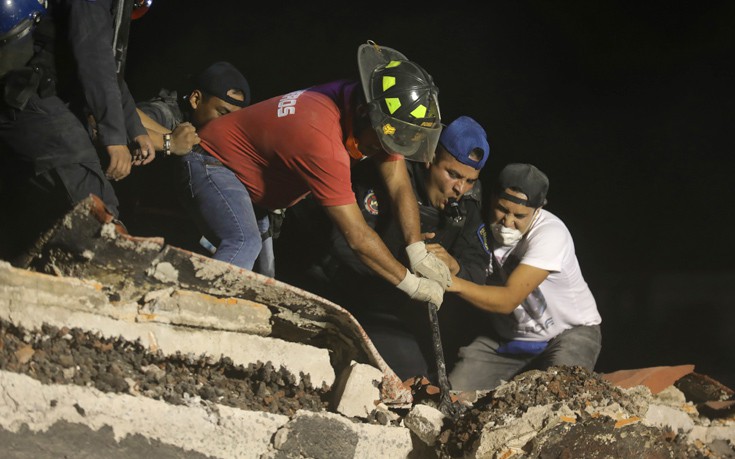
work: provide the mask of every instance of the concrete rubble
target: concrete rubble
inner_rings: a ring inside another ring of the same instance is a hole
[[[98,390],[94,385],[43,383],[32,374],[9,370],[11,362],[0,362],[0,450],[2,457],[73,457],[361,458],[475,457],[480,458],[545,457],[553,451],[566,457],[625,457],[626,453],[642,453],[630,443],[647,436],[652,451],[704,452],[711,457],[735,457],[735,403],[732,391],[687,369],[676,368],[670,380],[656,382],[654,394],[645,381],[626,388],[598,375],[572,371],[529,372],[490,393],[452,394],[463,409],[461,420],[454,422],[436,410],[436,397],[422,400],[389,369],[354,318],[338,305],[278,281],[164,244],[159,238],[136,238],[118,230],[93,197],[83,202],[45,235],[22,269],[0,261],[0,320],[22,330],[28,342],[13,353],[13,368],[31,368],[38,351],[29,331],[51,326],[69,340],[66,330],[79,329],[104,337],[133,342],[161,355],[203,356],[207,361],[225,358],[235,367],[267,362],[293,376],[292,384],[310,385],[326,394],[328,410],[300,409],[289,415],[242,409],[188,395],[179,405],[144,395],[139,383],[130,382],[119,392]],[[609,451],[611,456],[585,455],[585,450]],[[68,380],[74,371],[72,364],[60,377]]]

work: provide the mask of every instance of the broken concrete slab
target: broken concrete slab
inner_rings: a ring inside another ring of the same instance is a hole
[[[12,267],[9,263],[0,260],[0,294],[6,307],[17,301],[16,292],[23,290],[25,303],[46,305],[58,303],[67,304],[69,308],[77,307],[82,310],[99,309],[109,304],[108,297],[102,291],[102,285],[96,281],[84,280],[73,278],[60,278],[45,275],[41,276],[32,271],[28,271]],[[35,291],[36,297],[32,296]]]
[[[730,447],[730,456],[722,456],[725,457],[735,457],[735,427],[734,429],[731,422],[729,425],[694,426],[689,433],[688,440],[692,442],[698,441],[704,444],[708,444],[720,441],[726,442]]]
[[[283,367],[296,377],[298,383],[303,375],[310,375],[312,384],[329,387],[334,383],[335,373],[330,361],[329,350],[281,339],[217,329],[218,321],[216,317],[208,321],[209,328],[188,326],[151,322],[151,312],[140,312],[136,303],[114,305],[92,284],[17,269],[5,264],[0,267],[0,275],[12,279],[14,272],[19,279],[0,287],[0,317],[28,328],[39,328],[45,324],[61,327],[80,327],[110,337],[120,336],[130,341],[139,341],[149,348],[170,355],[177,353],[212,356],[215,360],[224,355],[231,358],[234,363],[246,366],[251,363],[270,361],[275,368]],[[222,300],[208,295],[199,295],[199,310],[222,309]],[[230,311],[243,304],[235,301],[230,306]],[[60,287],[68,280],[72,287]],[[233,313],[245,317],[249,314]],[[257,308],[261,315],[267,313]],[[225,323],[230,323],[226,314]],[[249,304],[243,309],[251,309]]]
[[[406,416],[403,421],[405,426],[410,429],[413,433],[427,445],[430,446],[434,445],[441,431],[445,417],[445,415],[435,408],[424,404],[418,404],[413,407]]]
[[[200,328],[213,328],[266,336],[271,333],[270,310],[262,304],[236,298],[221,298],[202,293],[167,288],[146,293],[142,299],[143,307],[134,302],[109,301],[109,296],[103,292],[103,285],[95,281],[40,275],[33,271],[15,269],[7,262],[0,261],[0,298],[7,305],[14,301],[19,301],[18,292],[23,292],[22,299],[24,304],[55,306],[63,306],[67,309],[75,311],[90,311],[118,319],[133,319],[140,322],[156,322]]]
[[[401,427],[372,425],[356,423],[333,413],[319,413],[300,411],[283,427],[277,432],[274,441],[275,451],[266,457],[272,458],[291,457],[370,459],[379,457],[392,458],[405,458],[411,455],[413,448],[409,430]]]
[[[471,457],[481,443],[473,435],[496,427],[497,450],[484,452],[493,456],[528,455],[535,457],[594,454],[610,457],[649,455],[672,457],[714,457],[712,451],[735,453],[729,442],[735,421],[722,409],[718,419],[701,418],[687,403],[681,411],[696,422],[689,434],[675,435],[666,428],[644,425],[649,405],[661,403],[652,398],[649,388],[640,384],[625,390],[614,387],[597,375],[573,367],[527,372],[499,389],[483,395],[457,419],[448,419],[435,445],[429,448],[395,418],[379,415],[380,409],[364,421],[324,412],[329,393],[291,387],[291,375],[268,368],[234,368],[227,357],[217,362],[189,357],[159,358],[162,352],[150,353],[137,342],[103,338],[79,329],[44,327],[41,331],[24,329],[4,320],[0,320],[0,366],[51,384],[72,384],[81,391],[93,386],[106,393],[166,403],[180,407],[210,410],[226,403],[229,408],[287,414],[289,420],[278,429],[279,435],[263,431],[269,440],[266,452],[258,456],[284,459],[329,450],[328,440],[344,446],[350,457],[403,456],[432,458],[452,450],[452,457]],[[238,333],[264,339],[276,338],[298,344],[315,345],[342,354],[330,360],[336,370],[345,357],[363,352],[349,349],[351,334],[341,329],[329,330],[341,321],[323,310],[319,299],[274,283],[267,285],[253,273],[240,273],[163,245],[140,279],[123,286],[120,294],[113,284],[92,281],[106,297],[98,309],[85,305],[72,313],[98,315],[105,320],[207,332]],[[215,312],[231,298],[267,305],[273,326],[268,337],[221,328],[212,330],[206,319],[188,316],[172,304],[157,309],[154,302],[168,299],[176,291],[202,294],[201,298],[215,298],[217,308],[202,309]],[[43,436],[64,451],[69,450],[62,435],[73,435],[74,439],[92,438],[115,441],[112,421],[97,430],[63,420],[52,425]],[[70,252],[47,252],[63,262],[47,264],[49,274],[63,275],[62,269],[100,269],[99,278],[115,279],[106,266],[89,268],[102,258],[97,252],[84,252],[78,257],[62,258]],[[180,447],[134,433],[109,446],[115,452],[139,448],[146,440],[154,449],[127,456],[182,455]],[[0,428],[0,438],[13,445],[34,443],[42,435],[23,426],[15,433]],[[8,297],[16,319],[24,315],[15,300],[24,296],[17,287]],[[502,426],[531,427],[502,442]],[[425,386],[424,400],[431,403],[439,388]],[[118,242],[114,227],[102,225],[101,233]],[[308,436],[307,432],[323,432],[325,428],[338,432],[338,436]],[[310,304],[303,311],[292,306],[300,300]],[[73,406],[78,415],[88,412],[84,405]],[[186,456],[205,457],[200,452],[188,450]],[[286,305],[279,303],[276,292],[284,293]],[[710,444],[693,441],[691,431]],[[148,342],[152,349],[160,345],[156,340]],[[295,420],[293,432],[284,426]],[[43,302],[54,296],[43,293]],[[190,282],[203,284],[192,289]],[[558,411],[565,406],[572,412]],[[393,443],[386,448],[386,438]],[[201,283],[202,276],[211,280]]]
[[[478,447],[475,453],[475,457],[490,457],[501,450],[507,454],[522,454],[524,446],[536,437],[554,428],[561,423],[576,423],[576,415],[570,408],[565,405],[560,406],[543,405],[530,407],[519,417],[503,425],[486,425],[483,429]]]
[[[137,436],[155,444],[149,446],[154,451],[158,443],[180,450],[180,455],[195,453],[217,458],[258,457],[269,450],[271,436],[288,421],[288,417],[267,413],[240,410],[225,406],[193,402],[188,406],[178,406],[148,398],[104,393],[92,388],[69,385],[45,385],[27,376],[0,371],[0,432],[0,438],[12,439],[44,434],[59,435],[52,430],[62,424],[88,427],[86,443],[97,444],[95,438],[112,448],[127,439]],[[3,455],[13,456],[14,452],[8,449],[8,443],[3,443]],[[132,457],[150,457],[149,453]],[[109,441],[110,430],[114,441]],[[92,451],[88,457],[96,456]]]
[[[694,427],[694,421],[687,413],[665,405],[650,404],[644,419],[644,424],[652,426],[665,427],[670,429],[675,432],[680,432],[689,433]]]
[[[349,367],[343,370],[338,382],[334,389],[336,411],[348,417],[357,417],[365,419],[376,409],[376,405],[380,402],[380,395],[379,384],[382,378],[382,373],[377,369],[369,365],[361,364],[353,361]]]
[[[147,293],[143,299],[144,303],[139,312],[137,320],[192,327],[217,329],[266,336],[271,334],[272,328],[270,323],[271,315],[270,311],[265,305],[251,301],[237,298],[221,298],[203,293],[169,288]]]
[[[113,303],[141,302],[147,293],[169,287],[199,292],[222,298],[236,298],[265,305],[271,310],[271,337],[329,349],[333,366],[338,372],[352,361],[373,365],[384,373],[381,388],[381,401],[393,406],[409,406],[412,400],[411,392],[402,386],[402,382],[382,358],[362,328],[350,313],[339,306],[313,294],[247,270],[164,244],[160,238],[138,238],[122,233],[115,227],[98,198],[92,196],[80,203],[42,237],[26,258],[24,266],[36,271],[97,281]]]

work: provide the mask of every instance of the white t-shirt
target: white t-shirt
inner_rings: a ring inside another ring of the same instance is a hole
[[[572,236],[564,223],[551,212],[541,209],[538,216],[522,239],[514,246],[502,246],[493,240],[494,252],[497,261],[508,275],[519,263],[550,271],[547,277],[531,295],[509,315],[495,314],[492,320],[496,330],[503,338],[510,340],[537,341],[547,341],[567,329],[581,325],[595,325],[601,323],[601,317],[597,309],[596,302],[582,274],[575,252]]]

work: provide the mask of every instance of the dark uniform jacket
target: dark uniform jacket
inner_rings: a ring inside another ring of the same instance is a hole
[[[423,177],[426,170],[424,163],[406,161],[410,177],[418,200],[422,233],[433,232],[437,234],[431,242],[440,243],[460,264],[459,277],[482,284],[486,278],[489,259],[477,232],[482,226],[480,181],[459,201],[458,214],[453,215],[435,208],[427,201]],[[329,253],[321,259],[320,265],[331,285],[338,303],[358,314],[360,310],[393,309],[399,304],[405,304],[410,301],[404,294],[375,274],[358,259],[338,230],[334,227],[331,231]],[[352,168],[352,180],[357,202],[367,223],[379,234],[394,257],[408,266],[405,250],[405,239],[389,205],[390,201],[374,164],[367,159]]]
[[[67,69],[70,73],[66,75],[60,74],[59,94],[63,100],[72,100],[72,108],[83,109],[75,104],[83,104],[94,117],[97,123],[97,134],[101,145],[125,145],[133,138],[146,132],[135,110],[135,102],[124,80],[117,77],[117,63],[111,46],[114,32],[114,13],[118,0],[51,0],[50,11],[56,22],[57,41],[70,45],[76,69]],[[66,25],[66,32],[58,27]],[[74,91],[81,90],[81,98]]]
[[[22,160],[32,163],[37,174],[54,167],[95,161],[85,143],[90,141],[79,138],[77,129],[68,127],[71,122],[67,116],[69,110],[84,124],[90,114],[96,121],[96,136],[100,145],[128,145],[133,138],[147,133],[135,111],[135,103],[124,81],[119,80],[116,72],[117,66],[112,48],[114,30],[113,19],[115,0],[50,0],[47,13],[33,32],[35,53],[24,67],[10,71],[4,75],[0,84],[3,96],[0,105],[0,138],[11,153]]]
[[[359,322],[388,365],[403,379],[418,375],[427,375],[434,379],[435,359],[427,306],[412,300],[405,294],[374,273],[359,260],[316,201],[308,197],[288,210],[284,223],[284,231],[276,246],[277,258],[288,262],[279,264],[277,275],[279,279],[318,294],[347,309]],[[405,161],[418,200],[422,232],[436,232],[434,241],[442,244],[461,266],[458,276],[483,285],[490,260],[477,233],[482,227],[480,182],[459,201],[458,214],[441,211],[429,205],[424,187],[425,163]],[[390,201],[383,187],[383,181],[374,163],[368,159],[353,166],[351,179],[358,204],[366,221],[381,237],[394,256],[408,267],[404,237],[389,205]],[[473,323],[472,308],[455,295],[446,293],[439,317],[446,367],[450,368],[459,347],[466,344],[473,336],[470,327]]]

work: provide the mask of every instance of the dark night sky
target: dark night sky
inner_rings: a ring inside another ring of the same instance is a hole
[[[269,2],[168,0],[155,0],[150,12],[132,25],[126,78],[136,99],[152,97],[160,87],[186,89],[186,78],[217,60],[227,60],[239,67],[250,82],[254,101],[340,78],[357,76],[356,50],[367,39],[399,50],[431,72],[440,89],[440,103],[445,123],[463,114],[476,118],[487,130],[492,154],[482,178],[489,184],[494,174],[507,162],[532,162],[547,173],[551,182],[548,209],[565,220],[574,237],[580,262],[603,315],[604,348],[598,367],[602,371],[643,366],[695,363],[697,370],[735,386],[735,362],[729,337],[735,322],[735,301],[725,287],[735,281],[735,270],[729,265],[735,249],[731,234],[734,188],[731,177],[735,160],[730,126],[735,118],[735,62],[735,2],[510,1],[483,2],[482,13],[475,2],[446,2],[450,9],[431,8],[415,1],[405,5],[345,2],[328,8],[312,2],[270,7]]]

